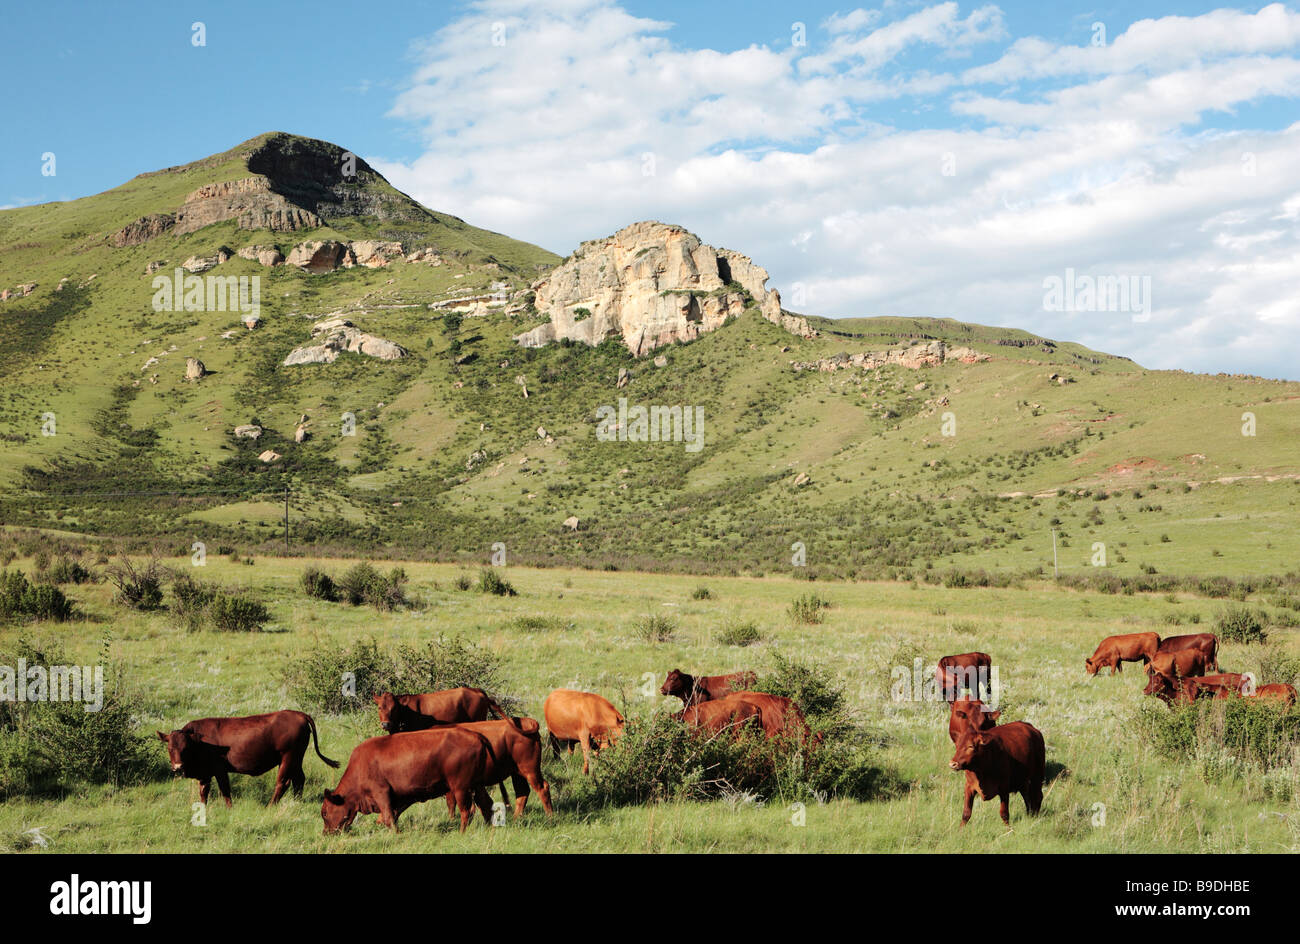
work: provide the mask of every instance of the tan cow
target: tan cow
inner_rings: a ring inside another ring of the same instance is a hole
[[[611,703],[599,695],[567,689],[556,689],[545,698],[543,710],[551,745],[557,758],[563,745],[572,753],[575,744],[580,745],[583,753],[583,773],[589,773],[591,752],[607,745],[612,746],[622,734],[626,721]]]

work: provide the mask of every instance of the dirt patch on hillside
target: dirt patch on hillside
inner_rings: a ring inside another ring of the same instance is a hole
[[[1137,474],[1146,474],[1167,471],[1169,467],[1150,457],[1134,457],[1113,465],[1106,470],[1107,474],[1113,476],[1129,476]]]

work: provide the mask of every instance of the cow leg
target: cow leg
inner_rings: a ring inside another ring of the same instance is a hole
[[[293,760],[292,754],[285,754],[277,772],[275,785],[270,805],[276,805],[289,785]]]
[[[1031,815],[1037,815],[1040,811],[1042,799],[1042,790],[1041,783],[1033,783],[1026,786],[1022,793],[1024,799],[1026,804],[1027,812]]]
[[[548,740],[553,752],[553,756],[558,760],[561,756],[561,743],[559,738],[553,733],[548,733]]]
[[[390,795],[386,792],[377,797],[378,815],[378,821],[383,825],[392,829],[395,833],[400,831],[397,825],[397,818],[398,814],[393,808]]]
[[[474,801],[482,814],[486,825],[490,827],[493,823],[494,817],[494,813],[493,804],[490,796],[481,784],[474,789]],[[504,794],[504,787],[502,784],[502,791]]]
[[[521,774],[513,774],[511,778],[512,786],[516,797],[514,815],[516,819],[523,815],[530,790],[528,782]],[[505,798],[504,781],[502,787],[503,801]]]
[[[1004,823],[1010,827],[1009,816],[1009,792],[999,794],[1000,808],[1000,815]]]
[[[976,790],[974,784],[968,779],[965,786],[961,826],[964,827],[972,816],[973,800]]]
[[[293,794],[296,799],[301,799],[305,785],[305,774],[300,760],[296,766],[295,771],[291,772],[291,783]]]
[[[226,806],[230,808],[232,804],[230,784],[228,772],[223,770],[218,770],[215,775],[220,793],[224,800]]]
[[[553,810],[550,793],[549,783],[542,778],[539,771],[537,774],[528,774],[528,783],[537,794],[547,815],[549,816],[553,815]],[[524,809],[521,803],[520,810]],[[527,791],[524,791],[526,799]]]
[[[207,780],[198,780],[199,788],[199,793],[200,801],[203,805],[207,805],[211,784],[211,780],[210,776]]]
[[[448,812],[449,819],[454,819],[457,813],[456,798],[452,792],[448,792],[446,795],[446,801]]]
[[[472,795],[470,790],[466,788],[460,788],[454,791],[456,804],[460,811],[460,832],[466,831],[469,822],[472,816],[473,809],[472,802]]]
[[[583,756],[583,773],[588,775],[590,767],[590,760],[591,748],[590,735],[585,729],[581,735],[581,745]]]

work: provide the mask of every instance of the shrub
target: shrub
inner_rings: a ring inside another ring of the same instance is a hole
[[[691,594],[693,600],[699,601],[712,599],[712,591],[706,586],[701,585],[696,587]]]
[[[289,662],[281,672],[281,678],[297,704],[334,714],[364,710],[373,696],[396,687],[393,660],[381,651],[374,639],[357,641],[347,646],[326,644],[315,646],[307,655]]]
[[[207,608],[208,616],[215,630],[229,632],[248,632],[260,630],[271,618],[268,609],[264,604],[239,594],[220,594],[213,598]]]
[[[1,571],[0,576],[0,618],[30,617],[35,619],[62,622],[71,619],[74,614],[73,604],[57,587],[46,584],[31,584],[20,571]]]
[[[46,576],[48,581],[53,584],[58,585],[70,583],[79,585],[90,581],[92,576],[89,570],[83,566],[80,560],[62,554],[54,563]]]
[[[502,578],[496,569],[489,567],[480,570],[476,588],[479,592],[502,596],[518,596],[517,592],[509,582]]]
[[[1222,640],[1245,643],[1264,642],[1267,638],[1263,616],[1259,611],[1243,606],[1228,605],[1216,618],[1216,632]]]
[[[137,566],[123,553],[116,560],[105,567],[105,576],[117,588],[119,601],[131,608],[143,611],[157,610],[161,605],[163,597],[164,570],[155,558],[150,558],[147,563]]]
[[[441,637],[420,647],[403,645],[395,653],[395,684],[406,692],[438,691],[463,686],[482,689],[508,712],[517,713],[522,702],[504,691],[503,662],[498,655],[458,636],[448,639]]]
[[[391,611],[406,603],[404,586],[407,582],[406,572],[400,567],[393,567],[387,575],[382,574],[369,562],[361,562],[350,568],[336,583],[339,596],[353,606],[368,604],[384,611]],[[304,586],[306,586],[306,574],[304,574]]]
[[[526,632],[536,632],[571,628],[573,624],[566,624],[560,619],[556,617],[532,616],[521,615],[514,618],[506,625],[510,628]]]
[[[303,573],[301,577],[301,586],[307,595],[314,598],[329,601],[334,601],[338,599],[339,591],[334,581],[328,574],[316,567],[310,566]]]
[[[821,598],[817,594],[810,592],[800,596],[791,604],[790,615],[797,622],[808,624],[819,624],[823,621],[824,615],[822,611],[830,606],[829,602]]]
[[[638,620],[633,625],[634,632],[637,636],[648,642],[662,642],[671,639],[676,632],[677,624],[673,618],[662,614],[650,614]]]
[[[453,586],[460,591],[469,591],[473,585],[472,579],[466,574],[458,574],[453,582]]]
[[[717,638],[719,643],[723,645],[745,647],[761,641],[761,634],[757,624],[751,621],[735,621],[727,624],[718,634]]]
[[[359,606],[366,602],[367,593],[372,584],[381,578],[378,572],[373,565],[367,562],[359,562],[347,570],[338,581],[337,586],[341,598],[353,606]]]
[[[1175,705],[1168,708],[1160,704],[1144,703],[1138,711],[1137,726],[1142,735],[1161,753],[1180,760],[1221,754],[1266,768],[1292,764],[1295,752],[1300,746],[1300,708],[1287,709],[1279,703],[1237,698],[1223,700],[1202,700],[1190,705]]]
[[[181,621],[185,628],[194,631],[201,629],[207,618],[207,609],[216,595],[216,588],[200,582],[188,574],[178,574],[173,578],[171,611]]]
[[[788,697],[797,704],[811,724],[816,724],[842,732],[849,730],[852,726],[848,716],[848,703],[842,688],[830,670],[824,666],[801,662],[774,651],[772,655],[773,669],[759,678],[755,684],[755,690]]]

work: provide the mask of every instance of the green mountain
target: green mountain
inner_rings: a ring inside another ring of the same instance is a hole
[[[513,338],[543,322],[528,286],[561,261],[551,253],[422,207],[340,147],[275,132],[193,163],[144,175],[96,197],[0,212],[0,325],[0,518],[7,527],[37,527],[188,547],[281,548],[286,488],[290,507],[290,549],[321,554],[335,549],[486,561],[494,543],[505,543],[510,562],[575,562],[596,566],[768,572],[790,567],[802,544],[809,574],[914,577],[951,568],[1020,571],[1051,565],[1053,529],[1061,570],[1093,574],[1100,544],[1108,573],[1267,574],[1295,568],[1300,383],[1146,370],[1127,359],[1020,331],[925,318],[807,319],[817,337],[794,335],[750,305],[715,330],[636,360],[619,341],[523,348]],[[597,436],[623,397],[627,406],[684,406],[703,418],[702,447]],[[178,306],[188,276],[261,279],[256,327],[245,327],[243,311]],[[933,366],[908,366],[936,340],[969,353]],[[895,351],[881,367],[854,366],[852,356]],[[186,380],[187,358],[201,360],[205,376]],[[261,427],[256,440],[234,434],[244,425]]]

